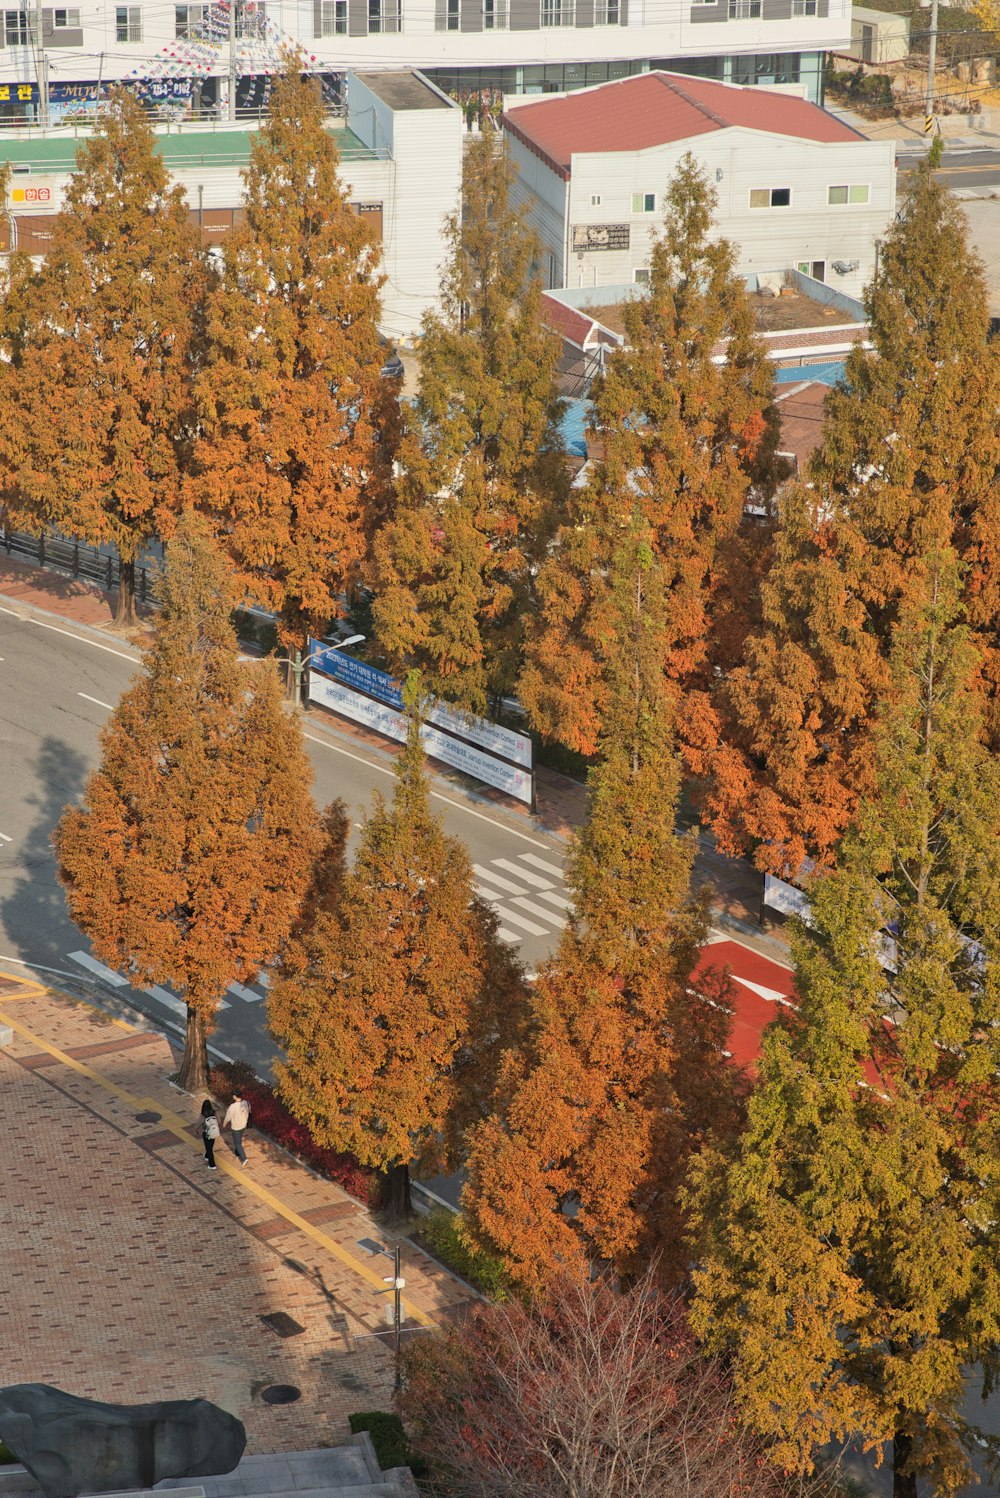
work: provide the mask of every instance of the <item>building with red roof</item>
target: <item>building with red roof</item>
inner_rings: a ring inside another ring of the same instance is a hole
[[[662,229],[667,184],[682,156],[689,150],[705,169],[717,193],[717,230],[736,245],[739,269],[750,276],[794,267],[856,297],[874,272],[876,245],[895,213],[894,142],[869,140],[817,105],[788,93],[657,71],[538,102],[509,100],[504,125],[508,149],[519,169],[518,192],[544,250],[543,275],[550,286],[578,287],[616,285],[647,279],[653,237]]]

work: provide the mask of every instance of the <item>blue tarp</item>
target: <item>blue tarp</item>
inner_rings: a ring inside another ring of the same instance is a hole
[[[845,365],[843,360],[805,365],[797,367],[779,368],[776,372],[776,383],[780,384],[793,383],[797,384],[812,381],[833,386],[843,377]]]

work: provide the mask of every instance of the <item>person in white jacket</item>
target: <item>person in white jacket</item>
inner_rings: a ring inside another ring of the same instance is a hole
[[[234,1093],[233,1100],[224,1116],[223,1127],[231,1129],[233,1148],[243,1167],[247,1165],[247,1159],[243,1145],[243,1134],[249,1123],[250,1113],[249,1103],[238,1093]]]

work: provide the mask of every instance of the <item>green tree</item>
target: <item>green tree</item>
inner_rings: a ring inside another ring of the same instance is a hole
[[[207,356],[195,386],[201,429],[190,492],[225,537],[246,592],[278,615],[279,640],[285,649],[302,650],[308,633],[323,633],[331,617],[344,611],[343,595],[358,587],[373,532],[387,503],[398,414],[395,394],[380,374],[378,249],[368,226],[352,209],[338,175],[338,150],[327,128],[317,80],[301,78],[293,61],[274,85],[269,118],[254,136],[244,180],[244,220],[225,243],[221,274],[207,301]]]
[[[923,585],[917,560],[935,547],[955,546],[964,565],[963,595],[969,624],[978,636],[988,738],[1000,743],[1000,636],[1000,435],[992,413],[1000,403],[1000,351],[989,339],[989,308],[981,263],[970,250],[964,214],[950,194],[924,165],[910,177],[900,214],[881,247],[878,274],[865,293],[872,348],[856,345],[848,359],[845,380],[828,397],[824,437],[812,463],[810,482],[782,498],[772,566],[762,588],[763,622],[747,642],[744,662],[727,672],[716,692],[721,742],[703,766],[712,783],[706,809],[720,843],[730,853],[753,848],[759,865],[778,873],[799,868],[805,855],[829,863],[851,817],[856,796],[871,786],[874,710],[890,687],[889,659],[894,624]]]
[[[480,714],[514,687],[520,669],[525,619],[533,598],[533,572],[567,489],[556,380],[559,341],[539,320],[540,287],[532,269],[538,246],[512,196],[516,173],[488,124],[465,153],[462,212],[445,221],[446,260],[441,312],[427,315],[420,344],[420,388],[402,448],[399,508],[377,542],[375,621],[380,645],[397,668],[419,667],[427,690]]]
[[[484,980],[495,968],[489,950],[495,929],[474,897],[468,855],[431,812],[417,714],[414,707],[407,746],[398,759],[393,804],[377,799],[363,826],[352,869],[344,875],[335,910],[317,908],[311,924],[299,934],[294,962],[282,966],[268,996],[268,1024],[287,1057],[274,1066],[279,1087],[291,1110],[321,1142],[349,1152],[388,1175],[388,1207],[399,1215],[409,1209],[409,1168],[414,1165],[434,1172],[447,1164],[458,1111],[470,1107],[462,1097],[462,1076],[477,1079],[479,1051],[473,1030],[474,1015],[491,1016],[491,1005],[480,997]]]
[[[720,984],[714,1006],[693,1000],[687,982],[706,929],[706,905],[687,898],[693,846],[674,831],[680,772],[662,664],[667,595],[665,569],[653,551],[647,526],[637,518],[614,558],[614,614],[619,655],[600,742],[600,759],[589,780],[589,820],[578,838],[568,873],[576,908],[556,955],[540,972],[531,997],[531,1019],[525,1044],[503,1058],[495,1114],[472,1131],[463,1204],[471,1231],[483,1246],[502,1252],[513,1276],[530,1289],[542,1288],[561,1272],[585,1277],[594,1258],[610,1261],[620,1275],[634,1275],[656,1255],[667,1278],[682,1272],[685,1252],[677,1192],[690,1151],[730,1116],[735,1096],[723,1052],[728,1025]]]
[[[114,91],[90,138],[81,144],[43,267],[35,274],[25,256],[15,263],[3,323],[4,364],[0,387],[0,458],[6,515],[15,523],[57,527],[91,544],[113,544],[120,560],[117,626],[134,625],[134,562],[153,536],[169,537],[179,505],[180,480],[192,439],[191,364],[203,269],[196,237],[181,187],[172,187],[144,110],[128,92]]]
[[[638,503],[665,571],[664,671],[678,689],[678,724],[684,744],[695,755],[716,736],[706,696],[714,671],[739,658],[744,631],[732,617],[730,573],[754,540],[739,545],[745,507],[752,498],[765,504],[776,480],[777,423],[771,399],[773,368],[755,334],[743,280],[735,272],[735,250],[728,241],[711,238],[716,192],[689,153],[668,185],[665,229],[652,251],[649,294],[624,306],[626,346],[610,355],[606,375],[594,385],[593,426],[604,451],[589,485],[574,492],[568,514],[539,577],[539,598],[520,686],[521,697],[540,733],[585,754],[594,753],[613,682],[614,633],[606,625],[609,561]],[[728,348],[725,363],[715,362],[722,343]]]
[[[126,970],[137,985],[171,984],[187,1004],[186,1042],[179,1080],[189,1091],[206,1087],[206,1040],[221,999],[233,981],[249,982],[278,952],[294,924],[308,883],[319,836],[300,724],[285,712],[273,664],[241,662],[230,615],[238,597],[227,568],[199,520],[189,514],[178,523],[160,589],[161,602],[143,672],[126,691],[101,734],[101,764],[88,781],[81,806],[67,808],[53,837],[70,913],[103,961]]]
[[[907,604],[897,629],[892,660],[894,683],[876,741],[876,793],[862,802],[837,869],[813,885],[811,923],[798,929],[793,950],[800,1010],[783,1025],[768,1028],[746,1130],[735,1151],[706,1150],[695,1174],[694,1199],[700,1219],[694,1324],[712,1346],[730,1348],[739,1402],[785,1465],[807,1466],[825,1442],[862,1436],[872,1446],[893,1441],[896,1498],[915,1498],[919,1476],[938,1494],[951,1494],[970,1478],[966,1454],[975,1438],[962,1417],[965,1371],[977,1363],[990,1386],[1000,1370],[1000,1087],[1000,993],[995,944],[1000,912],[1000,767],[980,744],[980,706],[973,683],[980,661],[959,614],[959,580],[953,554],[934,553],[923,568],[924,598]]]

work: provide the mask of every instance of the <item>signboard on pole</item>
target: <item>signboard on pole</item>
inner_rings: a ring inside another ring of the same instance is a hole
[[[429,755],[529,805],[533,802],[533,746],[530,737],[498,724],[436,702],[427,712],[420,737]],[[406,724],[400,686],[390,675],[316,641],[310,641],[309,700],[401,743],[406,739]]]

